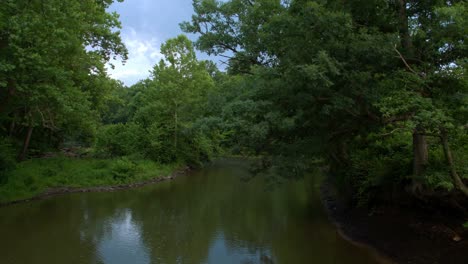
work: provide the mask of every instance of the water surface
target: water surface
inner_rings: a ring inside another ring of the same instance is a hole
[[[33,202],[0,208],[0,264],[74,264],[94,263],[117,264],[173,264],[185,263],[234,264],[276,263],[293,264],[375,264],[379,263],[371,253],[355,246],[342,239],[328,220],[319,200],[319,180],[310,177],[301,181],[288,183],[272,189],[260,176],[246,183],[245,179],[250,176],[246,162],[238,160],[224,160],[215,163],[200,171],[182,176],[171,182],[164,182],[138,189],[109,193],[70,194]]]

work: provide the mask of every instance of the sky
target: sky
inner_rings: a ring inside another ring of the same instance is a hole
[[[121,80],[125,85],[129,86],[134,84],[140,80],[149,77],[151,69],[162,57],[160,53],[160,47],[167,39],[175,37],[183,33],[178,24],[184,21],[190,21],[193,14],[192,0],[126,0],[122,3],[116,2],[111,6],[109,11],[116,11],[120,16],[120,20],[122,24],[121,37],[129,52],[129,58],[124,66],[120,61],[111,61],[115,69],[108,68],[109,75],[115,79]],[[209,57],[205,54],[197,53],[199,59],[210,59],[215,60],[215,57]],[[196,40],[196,35],[188,35],[189,39]]]

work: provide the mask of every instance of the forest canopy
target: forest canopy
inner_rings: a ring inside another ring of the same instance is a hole
[[[106,12],[112,1],[7,0],[0,8],[0,170],[4,176],[0,183],[8,181],[18,161],[40,157],[51,151],[58,152],[68,146],[86,149],[86,158],[148,160],[165,164],[180,162],[197,167],[219,155],[237,155],[258,157],[260,171],[270,171],[288,178],[299,178],[318,162],[327,167],[334,180],[358,203],[364,204],[377,197],[394,197],[403,192],[419,198],[453,194],[457,197],[467,197],[468,147],[468,82],[466,77],[468,13],[466,1],[358,0],[289,0],[193,0],[193,19],[181,23],[182,31],[198,36],[194,44],[184,34],[168,40],[161,46],[162,60],[154,66],[150,77],[128,88],[108,76],[105,66],[112,57],[127,58],[127,51],[120,37],[118,14]],[[219,70],[214,62],[197,60],[194,49],[222,58],[226,71]]]
[[[467,114],[466,43],[467,13],[465,1],[359,1],[254,1],[244,0],[216,1],[194,1],[195,14],[190,21],[181,24],[183,31],[200,35],[195,45],[201,51],[227,57],[229,76],[243,76],[247,96],[236,102],[252,106],[247,108],[250,132],[246,133],[250,140],[248,146],[257,154],[270,157],[269,166],[276,166],[291,177],[315,157],[324,158],[337,178],[344,184],[352,189],[358,199],[365,202],[373,195],[404,189],[417,196],[455,190],[467,196],[468,192],[464,180],[467,170]],[[243,135],[239,130],[234,135]]]

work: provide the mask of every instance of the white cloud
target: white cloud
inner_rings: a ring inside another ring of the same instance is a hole
[[[120,80],[128,86],[132,85],[138,81],[147,78],[150,74],[150,72],[155,64],[162,58],[159,47],[161,43],[156,38],[148,38],[137,32],[133,28],[129,27],[126,31],[122,33],[122,39],[126,46],[129,53],[127,62],[123,66],[121,60],[114,60],[110,62],[115,66],[114,70],[108,67],[109,74],[112,78]]]

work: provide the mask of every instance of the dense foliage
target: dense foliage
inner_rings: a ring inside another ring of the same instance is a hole
[[[152,160],[159,163],[182,163],[198,166],[218,154],[261,156],[260,171],[274,171],[288,178],[301,177],[310,166],[320,161],[328,166],[335,179],[358,202],[366,202],[370,199],[396,197],[403,192],[420,198],[450,194],[468,196],[466,184],[468,168],[468,82],[466,77],[467,51],[467,5],[465,1],[361,0],[288,0],[194,0],[193,20],[180,24],[183,31],[199,35],[195,44],[183,35],[168,40],[160,47],[164,58],[153,67],[152,76],[129,87],[107,77],[104,65],[114,56],[126,58],[127,52],[120,39],[118,16],[105,10],[113,1],[14,1],[7,0],[0,8],[0,174],[4,174],[15,166],[15,161],[43,155],[44,151],[57,150],[69,145],[91,148],[90,153],[99,158],[121,158],[113,176],[120,178],[131,173],[137,160]],[[221,73],[212,62],[196,60],[194,48],[226,59],[227,71]]]
[[[197,60],[193,46],[186,36],[182,35],[168,41],[162,45],[161,52],[165,57],[154,67],[151,78],[142,81],[129,88],[120,88],[116,90],[116,95],[122,105],[116,107],[112,102],[110,108],[115,116],[107,118],[110,124],[106,124],[98,131],[95,149],[103,155],[114,156],[135,156],[151,159],[163,163],[183,161],[196,166],[210,159],[217,147],[213,142],[215,136],[210,129],[212,124],[208,123],[204,120],[208,108],[207,101],[208,96],[213,93],[215,84],[209,70],[211,65],[207,62]]]
[[[13,1],[7,0],[2,2],[0,13],[0,110],[1,136],[10,138],[15,143],[22,146],[18,154],[18,160],[24,160],[27,156],[30,145],[39,150],[59,146],[66,138],[91,142],[99,120],[99,113],[113,84],[106,74],[104,66],[110,58],[120,56],[126,60],[127,51],[120,39],[119,32],[114,29],[120,26],[117,13],[107,13],[106,9],[113,1],[109,0],[101,1],[88,0],[67,2],[54,0],[42,1]]]
[[[384,0],[362,1],[318,1],[296,0],[291,1],[245,0],[217,1],[213,0],[194,0],[195,13],[191,21],[180,24],[186,32],[200,34],[195,46],[208,53],[228,57],[228,71],[239,87],[239,94],[224,106],[221,117],[230,127],[235,139],[256,153],[264,156],[264,167],[275,167],[289,177],[298,175],[316,157],[324,158],[341,184],[348,187],[353,197],[365,202],[371,197],[399,194],[404,189],[417,196],[433,195],[453,191],[468,194],[464,181],[467,169],[467,99],[468,85],[466,77],[467,48],[466,43],[466,1],[388,1]]]

